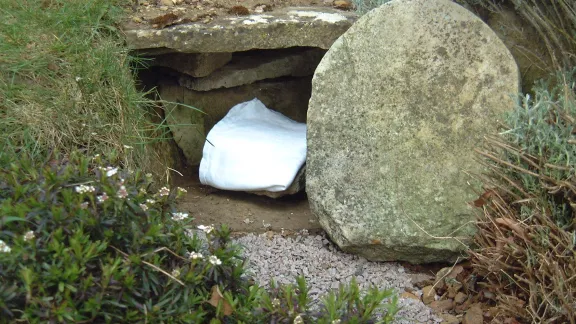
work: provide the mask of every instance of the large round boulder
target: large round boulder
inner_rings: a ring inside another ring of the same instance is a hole
[[[449,0],[395,0],[383,5],[362,17],[332,45],[315,72],[308,116],[307,190],[312,209],[329,235],[343,250],[361,255],[371,260],[399,260],[417,263],[455,260],[461,254],[474,231],[474,213],[468,202],[478,198],[473,189],[475,183],[467,173],[482,172],[479,164],[475,162],[473,149],[480,145],[484,135],[494,132],[505,111],[513,107],[519,87],[519,72],[513,57],[502,42],[488,26],[467,10]]]

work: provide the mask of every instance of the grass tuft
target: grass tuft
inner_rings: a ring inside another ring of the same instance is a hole
[[[0,106],[0,150],[13,153],[17,157],[23,154],[44,160],[54,152],[68,154],[77,149],[88,155],[115,153],[122,153],[124,166],[130,168],[140,167],[146,169],[151,167],[149,147],[147,147],[147,132],[154,127],[148,119],[153,103],[135,88],[134,76],[130,67],[136,67],[140,63],[130,56],[114,23],[122,13],[114,0],[63,0],[27,1],[7,0],[0,9]]]

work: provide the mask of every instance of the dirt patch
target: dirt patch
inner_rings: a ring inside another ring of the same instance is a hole
[[[130,29],[155,28],[163,28],[171,25],[195,22],[211,23],[214,19],[218,18],[234,16],[247,16],[253,14],[259,14],[287,7],[332,7],[343,10],[352,10],[352,5],[350,1],[316,0],[185,0],[151,0],[147,1],[137,0],[133,0],[131,5],[126,6],[128,14],[124,23],[126,27]]]
[[[224,191],[200,184],[197,168],[190,168],[184,176],[175,178],[174,185],[185,188],[188,193],[179,202],[179,211],[188,213],[193,216],[198,224],[212,224],[217,225],[226,224],[236,233],[260,233],[268,231],[283,232],[290,234],[305,229],[312,233],[321,232],[321,228],[316,218],[311,212],[306,195],[302,193],[277,199],[241,192]]]

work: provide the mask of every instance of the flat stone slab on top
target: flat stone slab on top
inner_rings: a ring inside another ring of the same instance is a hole
[[[199,22],[177,25],[161,29],[155,29],[148,25],[124,24],[123,29],[129,47],[135,50],[144,50],[149,54],[156,54],[172,52],[204,53],[211,52],[233,52],[246,51],[254,49],[273,49],[295,47],[316,47],[326,49],[354,23],[358,17],[355,13],[324,7],[288,7],[271,12],[246,16],[224,17],[218,18],[207,24]]]

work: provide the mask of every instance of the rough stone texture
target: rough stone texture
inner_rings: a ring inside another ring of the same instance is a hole
[[[196,91],[206,91],[221,88],[229,88],[252,83],[256,81],[281,77],[286,76],[308,76],[313,74],[325,51],[320,49],[299,50],[258,52],[250,55],[239,55],[229,64],[208,76],[203,78],[192,78],[185,76],[181,76],[179,80],[180,85]]]
[[[305,164],[299,171],[296,175],[292,183],[286,190],[277,192],[265,191],[250,191],[255,194],[267,196],[273,198],[279,198],[288,195],[292,195],[297,193],[305,189]]]
[[[195,91],[187,89],[167,80],[159,80],[158,89],[161,98],[166,101],[186,104],[201,110],[206,114],[201,114],[192,109],[180,106],[172,111],[172,118],[168,119],[170,129],[173,133],[175,140],[186,156],[189,165],[199,165],[206,135],[218,121],[222,119],[233,106],[239,103],[247,101],[257,97],[269,108],[277,111],[298,122],[306,122],[306,112],[310,95],[310,83],[311,77],[302,77],[279,81],[262,81],[240,87],[219,89],[207,92]],[[176,126],[184,124],[188,126]]]
[[[170,54],[165,54],[154,57],[150,64],[153,66],[161,66],[170,68],[182,73],[195,77],[206,77],[219,68],[227,64],[232,58],[232,53],[200,53],[196,54],[188,53],[168,53]]]
[[[247,51],[254,49],[271,49],[295,47],[316,47],[328,49],[335,40],[350,27],[357,18],[356,14],[329,8],[312,7],[300,8],[283,8],[273,12],[246,16],[218,18],[209,24],[200,22],[178,25],[158,30],[142,25],[137,26],[127,25],[123,26],[124,31],[128,45],[133,49],[142,50],[155,54],[168,51],[198,53]]]
[[[186,89],[176,86],[169,87],[159,87],[159,94],[162,99],[168,102],[165,106],[165,113],[166,119],[175,142],[182,151],[189,165],[199,165],[202,157],[202,151],[205,140],[204,114],[203,113],[188,106],[180,105],[176,103],[183,103],[189,105],[184,100],[186,97]]]
[[[502,6],[500,11],[495,12],[491,12],[487,20],[487,23],[509,49],[516,61],[522,76],[522,90],[525,92],[531,91],[536,80],[549,77],[554,71],[553,65],[548,54],[544,43],[540,41],[541,37],[531,24],[521,18],[515,10]]]
[[[473,148],[481,143],[483,135],[493,131],[501,115],[513,106],[511,95],[518,93],[519,73],[512,55],[489,27],[467,10],[448,0],[407,0],[390,2],[364,16],[333,44],[316,70],[308,113],[308,147],[306,188],[312,209],[322,226],[343,250],[361,255],[371,260],[399,260],[417,263],[455,260],[465,246],[452,237],[469,238],[473,231],[473,211],[467,203],[477,198],[467,182],[474,184],[465,172],[478,172],[480,167],[474,160]]]

